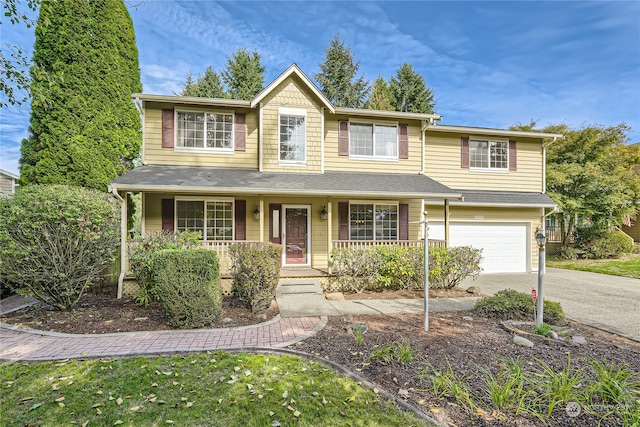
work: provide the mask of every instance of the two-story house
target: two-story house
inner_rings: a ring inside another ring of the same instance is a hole
[[[421,245],[424,211],[430,224],[430,239],[442,240],[445,245],[472,245],[484,249],[483,267],[487,272],[536,270],[535,229],[543,224],[545,209],[555,205],[544,193],[544,143],[562,135],[438,125],[439,115],[355,109],[335,107],[296,65],[291,66],[250,101],[141,94],[133,95],[143,121],[142,165],[114,181],[109,188],[121,197],[133,192],[142,193],[142,233],[182,230],[200,230],[204,244],[225,258],[225,248],[230,242],[269,241],[282,244],[282,267],[328,271],[333,247],[362,247],[384,244]],[[122,239],[124,244],[128,232],[123,219]]]
[[[20,177],[6,170],[0,169],[0,196],[5,195],[14,194],[17,186],[17,181]]]

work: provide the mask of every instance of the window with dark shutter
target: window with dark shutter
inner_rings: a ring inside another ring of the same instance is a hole
[[[398,209],[398,240],[409,240],[409,204],[399,204]]]
[[[512,171],[516,171],[517,169],[517,142],[514,140],[510,140],[509,143],[509,170]]]
[[[246,125],[246,114],[236,113],[234,120],[234,137],[235,151],[246,151],[246,136],[247,132]]]
[[[174,148],[174,109],[162,109],[162,148]]]
[[[246,200],[235,200],[235,206],[234,219],[235,225],[235,240],[246,240]]]
[[[340,121],[339,124],[338,147],[338,154],[341,156],[349,156],[349,126],[348,121]]]
[[[174,220],[175,212],[174,199],[162,199],[162,230],[168,232],[174,232]]]
[[[338,229],[339,240],[349,240],[349,202],[338,202],[338,221],[339,231]]]
[[[409,159],[409,152],[408,129],[408,124],[400,124],[398,128],[399,134],[399,159]]]
[[[469,139],[468,137],[465,137],[461,138],[461,168],[469,169]]]
[[[271,243],[281,244],[281,234],[280,230],[281,212],[281,204],[269,204],[269,239]]]

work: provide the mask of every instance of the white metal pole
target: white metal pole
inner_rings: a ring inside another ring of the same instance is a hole
[[[423,273],[424,293],[424,330],[428,332],[429,326],[429,321],[428,317],[429,313],[429,257],[428,250],[429,246],[428,241],[428,230],[427,213],[425,210],[423,223],[424,229],[424,269]]]

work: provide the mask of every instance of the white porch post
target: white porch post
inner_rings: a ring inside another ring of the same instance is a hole
[[[120,269],[121,269],[118,281],[118,285],[117,296],[118,299],[122,298],[124,278],[125,278],[127,265],[127,203],[128,193],[124,192],[124,194],[120,197],[122,198],[121,211],[121,236],[120,259]]]
[[[264,242],[265,223],[265,219],[269,214],[269,212],[266,212],[265,209],[264,199],[260,196],[259,205],[259,210],[261,214],[260,216],[259,225],[259,242]]]
[[[328,213],[327,218],[327,257],[327,271],[330,272],[331,259],[330,255],[332,248],[332,203],[330,199],[327,202],[327,209]]]
[[[450,210],[449,199],[445,199],[444,204],[444,233],[445,247],[449,248],[450,234]]]

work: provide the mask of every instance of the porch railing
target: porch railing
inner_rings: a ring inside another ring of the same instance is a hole
[[[388,246],[411,247],[423,246],[423,240],[356,240],[358,241],[350,240],[334,240],[332,243],[332,248],[340,248],[363,249],[373,248],[379,246]],[[436,240],[428,239],[429,246],[434,247],[445,247],[445,240]]]
[[[217,241],[207,240],[202,242],[202,244],[205,249],[211,250],[215,252],[218,258],[219,262],[220,274],[222,277],[231,275],[231,268],[232,264],[231,259],[229,255],[228,250],[229,245],[237,243],[257,243],[257,241],[249,241],[245,240],[239,241],[229,241],[231,240],[223,241]]]

